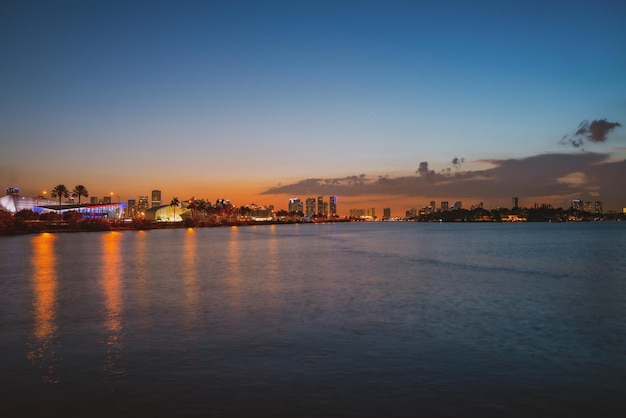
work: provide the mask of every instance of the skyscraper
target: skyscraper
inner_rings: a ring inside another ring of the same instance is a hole
[[[316,199],[314,198],[307,198],[306,201],[306,211],[305,213],[307,217],[311,217],[315,214],[316,208]]]
[[[161,190],[152,190],[152,198],[151,207],[155,207],[160,206],[162,205]]]
[[[323,196],[318,196],[317,199],[317,214],[319,215],[323,215],[323,209],[324,205]]]
[[[138,204],[137,208],[138,214],[144,213],[145,215],[145,211],[149,208],[148,201],[148,196],[142,195],[140,195]]]
[[[289,212],[303,212],[303,206],[302,201],[298,198],[290,198],[289,201]]]
[[[127,217],[136,217],[137,213],[136,201],[134,198],[130,198],[127,203],[126,214]]]
[[[337,214],[337,196],[330,196],[330,201],[329,199],[330,205],[330,215],[332,216],[336,216]]]

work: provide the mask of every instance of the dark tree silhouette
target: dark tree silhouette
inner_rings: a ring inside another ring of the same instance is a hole
[[[175,210],[176,206],[178,206],[180,202],[178,198],[177,197],[173,197],[175,198],[172,198],[170,205],[171,206],[174,208],[174,221],[176,221],[175,215],[176,216]]]
[[[78,197],[78,203],[80,206],[81,201],[81,197],[87,197],[89,196],[88,191],[85,186],[81,185],[76,185],[78,186],[75,186],[72,192],[72,196],[74,197]]]
[[[66,186],[62,184],[59,184],[52,189],[51,193],[53,198],[54,198],[58,197],[59,201],[59,208],[61,205],[62,198],[69,198],[70,194],[70,193]]]

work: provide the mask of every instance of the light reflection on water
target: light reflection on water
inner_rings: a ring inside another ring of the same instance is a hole
[[[101,270],[102,279],[101,282],[106,310],[104,319],[104,323],[107,334],[106,341],[107,348],[104,369],[107,375],[124,375],[124,370],[119,368],[119,362],[124,345],[123,324],[123,312],[121,288],[121,276],[122,272],[121,263],[121,247],[120,242],[123,238],[122,233],[118,232],[110,232],[102,235]]]
[[[188,318],[186,322],[187,326],[191,324],[195,324],[199,321],[198,282],[198,274],[196,261],[197,255],[197,235],[196,230],[192,228],[187,228],[184,240],[183,260],[184,264],[183,272],[185,303],[184,303]]]
[[[626,231],[621,225],[401,225],[289,225],[45,235],[0,239],[0,261],[11,274],[0,277],[0,328],[3,332],[0,362],[5,377],[0,392],[13,400],[8,411],[36,412],[31,400],[79,415],[133,416],[146,411],[160,415],[257,416],[329,416],[501,415],[512,416],[577,414],[611,416],[612,409],[626,407],[626,287],[626,262],[621,252],[626,243]],[[14,254],[28,254],[25,264]]]
[[[57,236],[47,233],[32,238],[33,249],[32,256],[33,271],[32,278],[34,296],[33,301],[34,322],[33,335],[35,340],[27,357],[35,364],[43,370],[42,380],[46,382],[59,382],[55,375],[57,342],[56,337],[57,328],[56,319],[56,296],[57,290],[56,257],[54,247]]]

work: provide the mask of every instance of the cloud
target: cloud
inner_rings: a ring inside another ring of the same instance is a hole
[[[429,170],[428,166],[428,162],[420,162],[418,170],[415,172],[417,173],[423,178],[427,179],[428,181],[432,181],[434,180],[436,175],[434,171],[435,170]]]
[[[465,158],[459,158],[455,156],[452,160],[451,163],[457,168],[459,168],[464,162],[465,164]]]
[[[512,196],[531,196],[537,198],[545,197],[546,201],[561,197],[563,201],[567,201],[574,195],[597,192],[602,200],[611,200],[610,204],[620,208],[626,198],[617,179],[626,177],[626,161],[610,162],[610,154],[594,153],[579,153],[577,154],[544,154],[518,159],[492,159],[478,161],[489,164],[493,167],[482,170],[457,172],[453,175],[438,174],[428,168],[428,162],[422,162],[415,175],[393,177],[387,176],[368,176],[364,174],[339,178],[310,178],[294,183],[268,189],[261,194],[324,195],[337,195],[349,197],[368,196],[398,196],[433,199],[468,199],[490,201],[509,201]]]
[[[594,120],[590,123],[586,120],[580,123],[574,135],[566,135],[558,142],[562,145],[571,145],[576,148],[582,148],[587,140],[593,143],[601,143],[606,141],[608,134],[616,128],[622,125],[618,122],[609,122],[605,119]]]

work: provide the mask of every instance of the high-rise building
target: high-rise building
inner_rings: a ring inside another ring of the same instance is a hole
[[[572,208],[575,210],[582,210],[583,208],[583,204],[582,200],[578,199],[574,199],[573,201],[572,199]]]
[[[519,204],[518,197],[513,197],[512,200],[513,209],[518,208],[519,206]]]
[[[591,213],[593,210],[592,202],[590,201],[585,201],[583,205],[583,210],[586,212]]]
[[[126,214],[127,217],[133,217],[133,218],[137,216],[137,212],[136,201],[134,198],[130,198],[132,199],[128,199],[127,203]]]
[[[90,199],[90,203],[94,205],[100,204],[99,203],[99,198],[95,196],[91,196]]]
[[[290,198],[289,201],[289,213],[298,212],[302,213],[303,211],[303,206],[302,201],[298,198]]]
[[[305,213],[307,217],[312,217],[316,212],[316,199],[314,198],[307,198],[306,201],[306,211]]]
[[[105,204],[111,204],[111,196],[104,196],[102,199],[102,203]]]
[[[595,201],[595,213],[598,214],[602,214],[603,212],[602,202],[600,201]]]
[[[151,207],[155,207],[163,205],[162,204],[161,190],[152,190],[152,198]]]
[[[441,211],[448,211],[449,209],[449,202],[447,201],[442,201],[441,204]]]
[[[318,196],[317,199],[317,211],[318,215],[322,215],[324,214],[323,207],[324,209],[324,205],[323,196]]]
[[[145,211],[149,208],[148,201],[148,196],[142,195],[140,195],[139,198],[138,206],[137,207],[138,215],[145,214]]]
[[[372,208],[368,208],[367,211],[366,216],[368,217],[375,218],[375,209],[373,206]]]
[[[384,208],[383,211],[383,218],[386,219],[390,219],[391,217],[391,209],[389,208]]]
[[[329,201],[330,211],[330,216],[336,216],[337,214],[337,196],[333,196],[335,195],[331,196],[330,197]]]

